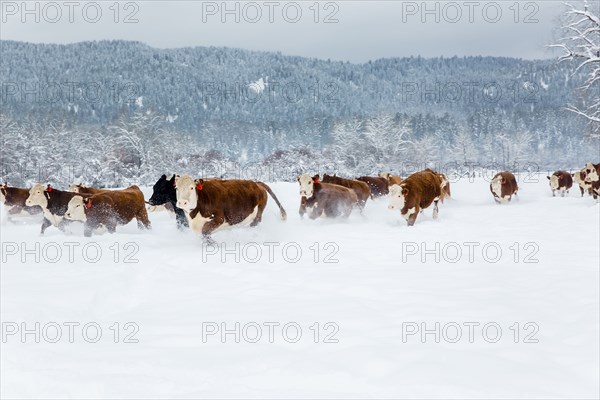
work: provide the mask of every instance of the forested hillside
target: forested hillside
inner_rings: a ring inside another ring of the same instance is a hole
[[[109,41],[56,45],[2,41],[0,63],[3,136],[3,175],[16,175],[6,167],[10,161],[40,165],[40,158],[62,164],[84,159],[100,167],[126,170],[124,181],[141,178],[142,171],[151,175],[165,169],[199,173],[199,163],[212,161],[240,163],[291,164],[308,168],[328,163],[347,173],[374,173],[380,170],[403,170],[405,163],[470,163],[533,164],[544,167],[577,165],[597,154],[597,142],[587,139],[586,122],[564,109],[566,104],[582,102],[578,89],[584,79],[583,73],[572,75],[573,66],[553,60],[533,61],[490,57],[381,59],[363,65],[225,48],[154,49],[138,42]],[[52,145],[52,154],[46,154],[48,148],[30,149],[24,143],[39,143],[60,134],[66,139]],[[115,181],[101,178],[107,185]]]

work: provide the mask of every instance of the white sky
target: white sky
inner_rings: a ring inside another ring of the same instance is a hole
[[[117,8],[114,0],[91,2],[68,1],[11,1],[1,0],[0,35],[2,39],[46,43],[69,43],[89,40],[118,39],[141,41],[153,47],[166,48],[193,46],[223,46],[266,51],[279,51],[285,54],[357,62],[386,57],[475,55],[520,57],[528,59],[547,58],[552,56],[544,46],[551,43],[559,15],[564,8],[561,1],[458,1],[454,2],[390,1],[301,1],[291,2],[266,0],[253,2],[217,1],[120,1]],[[137,22],[124,23],[125,17],[132,13]],[[334,23],[324,23],[325,17],[333,13]],[[302,11],[298,21],[292,24],[298,8]],[[252,22],[258,9],[262,13],[257,22]],[[224,7],[234,10],[232,14],[223,14]],[[101,15],[96,18],[96,10],[101,9]],[[319,9],[318,17],[315,12],[315,2]],[[425,7],[434,12],[426,15]]]

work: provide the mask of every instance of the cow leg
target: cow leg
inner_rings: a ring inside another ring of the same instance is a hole
[[[552,197],[555,197],[555,190],[552,190]]]
[[[419,212],[417,211],[413,212],[415,213],[410,214],[407,220],[407,224],[408,226],[412,226],[415,224],[417,216],[418,216]]]
[[[211,240],[210,237],[211,233],[224,223],[224,216],[222,215],[214,215],[212,219],[204,224],[202,228],[202,234],[206,241],[207,240]]]
[[[565,191],[563,191],[565,190],[561,191],[561,197],[565,197]]]
[[[438,211],[439,213],[438,205],[438,201],[434,201],[433,218],[433,219],[437,219],[438,217]]]
[[[147,210],[146,210],[145,206],[140,209],[140,210],[136,216],[137,221],[138,229],[151,229],[151,224],[148,218]]]
[[[177,227],[180,231],[184,228],[189,226],[188,222],[185,215],[184,211],[178,208],[175,208],[176,219]]]
[[[41,228],[41,234],[44,234],[45,231],[48,227],[52,225],[52,223],[46,218],[44,218]]]
[[[116,232],[116,224],[114,223],[108,223],[107,222],[106,227],[109,233],[111,233],[111,234]]]
[[[91,237],[92,235],[93,229],[91,225],[86,222],[84,226],[84,236],[87,237]]]
[[[22,207],[18,206],[13,206],[8,212],[9,215],[20,214],[23,209]]]
[[[262,214],[263,214],[266,203],[265,206],[262,207],[258,209],[257,214],[255,218],[250,225],[250,227],[254,227],[258,225],[262,220]]]

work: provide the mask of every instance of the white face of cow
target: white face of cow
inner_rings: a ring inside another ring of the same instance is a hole
[[[555,175],[551,175],[550,177],[549,175],[549,183],[552,190],[558,190],[558,189],[560,185],[560,181],[559,177]]]
[[[37,183],[29,190],[29,196],[26,201],[26,206],[33,206],[37,205],[43,208],[47,208],[47,203],[48,201],[45,195],[45,191],[46,187],[38,183]]]
[[[75,196],[69,201],[67,210],[65,214],[65,218],[71,220],[86,221],[87,218],[85,212],[85,205],[84,200],[82,196]]]
[[[182,209],[187,212],[191,211],[196,208],[198,199],[197,197],[196,188],[197,183],[195,181],[191,176],[186,175],[184,176],[177,176],[175,180],[176,189],[177,207]]]
[[[69,187],[68,191],[70,192],[79,193],[79,185],[75,184],[71,184]]]
[[[388,202],[388,209],[395,209],[402,210],[405,204],[405,197],[403,193],[402,193],[404,188],[402,185],[394,184],[389,187]]]
[[[589,182],[587,183],[594,182],[600,180],[600,175],[599,177],[598,172],[592,163],[587,163],[585,169],[585,182]]]
[[[298,180],[300,187],[300,196],[303,197],[310,198],[313,196],[314,192],[314,182],[313,177],[308,174],[302,174],[298,179]]]
[[[0,203],[4,204],[6,200],[4,192],[4,190],[6,187],[6,185],[1,185],[0,188]]]
[[[491,183],[492,191],[499,197],[501,197],[502,193],[502,179],[503,179],[501,175],[494,177]]]

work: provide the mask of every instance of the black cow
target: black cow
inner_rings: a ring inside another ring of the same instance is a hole
[[[184,211],[176,206],[177,200],[175,182],[175,173],[171,179],[167,179],[166,175],[162,175],[160,179],[155,184],[153,187],[153,193],[152,195],[147,203],[152,206],[156,206],[163,205],[167,203],[171,204],[176,214],[177,229],[181,229],[189,227]]]

